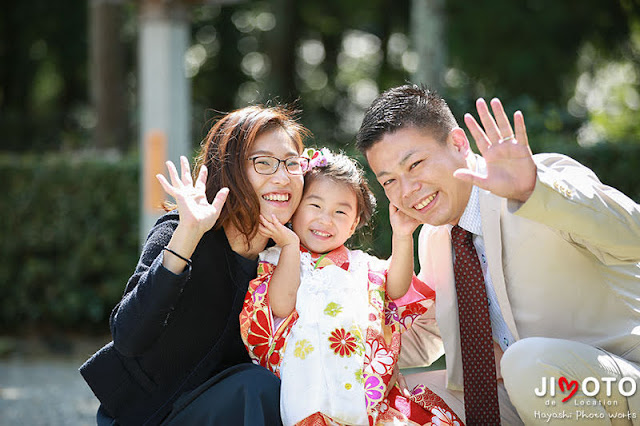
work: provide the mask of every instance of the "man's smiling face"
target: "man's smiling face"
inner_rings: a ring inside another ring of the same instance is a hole
[[[421,222],[436,226],[447,224],[456,224],[466,208],[472,185],[454,177],[453,172],[458,169],[467,167],[467,158],[471,153],[468,141],[462,130],[458,128],[449,133],[446,141],[437,141],[425,131],[414,127],[404,127],[393,132],[385,133],[382,138],[366,151],[366,158],[378,181],[383,187],[390,202],[406,214]]]

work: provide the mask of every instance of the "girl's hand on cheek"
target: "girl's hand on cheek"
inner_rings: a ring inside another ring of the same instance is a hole
[[[290,229],[281,223],[279,221],[274,214],[269,220],[260,214],[260,228],[259,233],[270,238],[279,246],[283,248],[288,245],[292,244],[297,246],[300,244],[298,236]]]
[[[401,237],[408,236],[412,236],[413,233],[420,224],[416,219],[410,217],[401,211],[394,205],[390,203],[389,206],[389,218],[392,229],[394,234]]]

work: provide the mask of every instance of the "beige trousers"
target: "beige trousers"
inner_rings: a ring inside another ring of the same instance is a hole
[[[501,369],[505,386],[511,401],[526,425],[546,424],[570,426],[574,424],[599,425],[640,425],[640,369],[638,365],[598,348],[574,341],[549,338],[534,337],[518,341],[506,351],[501,361]]]
[[[636,364],[602,350],[579,342],[558,339],[534,337],[518,341],[505,352],[501,361],[501,371],[504,382],[499,382],[498,389],[502,424],[506,426],[527,425],[612,425],[616,426],[627,425],[640,426],[640,367]],[[423,384],[439,395],[464,422],[464,392],[451,390],[446,387],[446,375],[444,370],[403,375],[410,389],[419,384]],[[563,376],[566,380],[561,388],[559,383]],[[566,399],[573,390],[577,389],[574,395]],[[582,390],[586,378],[586,394]]]

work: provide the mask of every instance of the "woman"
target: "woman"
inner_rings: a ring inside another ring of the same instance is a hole
[[[270,425],[279,424],[279,380],[266,369],[252,364],[240,337],[238,317],[249,282],[256,276],[258,253],[265,249],[269,239],[258,232],[260,214],[270,217],[273,213],[283,224],[289,220],[301,199],[306,160],[299,157],[303,147],[302,140],[307,132],[285,109],[252,106],[235,111],[221,118],[207,135],[196,163],[200,167],[195,184],[191,178],[187,158],[181,157],[181,176],[171,162],[167,163],[171,183],[161,174],[158,179],[166,192],[175,198],[178,210],[163,215],[149,234],[134,274],[129,281],[122,299],[112,312],[110,322],[113,341],[103,348],[81,367],[81,372],[101,403],[98,415],[98,424],[223,424]]]

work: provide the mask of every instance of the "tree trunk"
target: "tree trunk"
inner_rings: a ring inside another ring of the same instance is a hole
[[[412,0],[411,9],[411,36],[413,47],[419,58],[418,68],[413,77],[414,83],[423,84],[435,90],[442,91],[446,59],[445,26],[445,0]]]
[[[117,149],[125,152],[131,144],[127,137],[128,124],[127,119],[127,105],[125,93],[125,82],[123,61],[125,55],[124,46],[120,39],[120,31],[123,20],[123,6],[120,1],[106,0],[91,0],[89,12],[90,18],[90,86],[91,100],[95,110],[97,122],[94,132],[94,146],[99,150]]]

